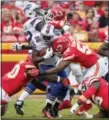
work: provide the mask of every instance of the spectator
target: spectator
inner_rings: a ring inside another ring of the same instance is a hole
[[[83,20],[84,19],[86,18],[85,7],[83,3],[80,3],[78,7],[78,10],[76,11],[80,16]]]
[[[86,22],[86,30],[89,31],[90,29],[91,24],[95,21],[96,21],[95,18],[96,20],[95,15],[95,13],[93,9],[91,8],[87,10],[86,13],[85,24]]]
[[[73,35],[76,39],[81,41],[84,42],[88,41],[88,35],[87,31],[84,30],[84,26],[83,22],[78,22],[76,25],[75,30],[74,28],[72,33]]]
[[[101,41],[98,35],[98,31],[99,29],[98,25],[95,23],[94,22],[91,26],[89,34],[88,33],[89,42],[97,42]]]
[[[108,24],[109,26],[109,10],[108,6],[105,6],[104,11],[104,15],[101,16],[99,20],[99,27],[102,28],[107,26]]]
[[[2,28],[2,32],[5,33],[12,33],[13,31],[12,30],[14,23],[14,21],[13,20],[10,12],[9,9],[5,8],[3,8],[2,11],[2,25],[1,23]]]
[[[80,21],[81,21],[80,15],[76,12],[75,11],[72,15],[70,12],[68,17],[71,17],[67,19],[69,20],[68,21],[71,26],[72,24],[72,27],[76,27],[74,26]]]
[[[12,10],[12,16],[14,20],[13,32],[18,34],[22,34],[23,32],[23,26],[25,19],[23,13],[20,8],[14,7]]]

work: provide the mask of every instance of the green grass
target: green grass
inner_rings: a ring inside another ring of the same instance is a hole
[[[25,99],[24,110],[25,114],[23,116],[17,115],[14,109],[14,104],[17,98],[15,97],[12,98],[9,103],[8,109],[6,113],[3,117],[3,119],[17,119],[15,118],[20,119],[28,119],[26,118],[35,119],[39,119],[37,120],[41,119],[45,119],[46,118],[42,117],[42,112],[41,112],[45,104],[45,96],[39,96],[35,95],[30,97],[26,100]],[[70,115],[72,114],[68,111],[70,110],[64,110],[59,113],[63,116],[62,117],[61,119],[78,119],[81,117],[74,115]],[[96,114],[98,112],[98,108],[94,106],[90,112],[89,110],[89,113],[94,114]],[[74,100],[71,102],[75,103],[76,99],[72,99]]]

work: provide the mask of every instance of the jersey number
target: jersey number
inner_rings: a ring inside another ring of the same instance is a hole
[[[8,77],[11,78],[15,78],[17,75],[20,69],[20,65],[18,64],[16,65],[15,65],[13,69],[8,73]]]
[[[77,48],[79,51],[88,55],[91,54],[91,51],[89,47],[84,45],[79,42],[77,42]]]

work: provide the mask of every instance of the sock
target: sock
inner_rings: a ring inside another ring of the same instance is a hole
[[[48,99],[46,99],[46,104],[45,108],[51,108],[53,104],[54,101],[52,101]]]
[[[23,91],[18,100],[24,101],[30,94],[26,91]]]
[[[58,109],[58,108],[60,104],[61,103],[55,102],[55,105],[54,103],[53,107]]]

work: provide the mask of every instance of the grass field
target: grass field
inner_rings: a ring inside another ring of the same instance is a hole
[[[36,119],[38,120],[43,119],[47,119],[43,117],[42,112],[41,113],[43,106],[44,108],[45,102],[45,96],[43,95],[38,96],[40,95],[33,95],[31,96],[25,101],[24,108],[24,112],[25,112],[24,116],[17,115],[14,109],[14,104],[17,98],[16,96],[12,97],[9,103],[8,110],[5,115],[5,116],[2,117],[2,119]],[[74,115],[70,115],[72,114],[68,111],[70,110],[62,110],[64,111],[60,111],[60,115],[62,115],[62,117],[60,118],[57,119],[82,119],[84,118]],[[97,107],[94,106],[90,112],[89,110],[89,113],[94,114],[98,112],[98,111]],[[72,102],[74,103],[76,99],[76,97]]]

